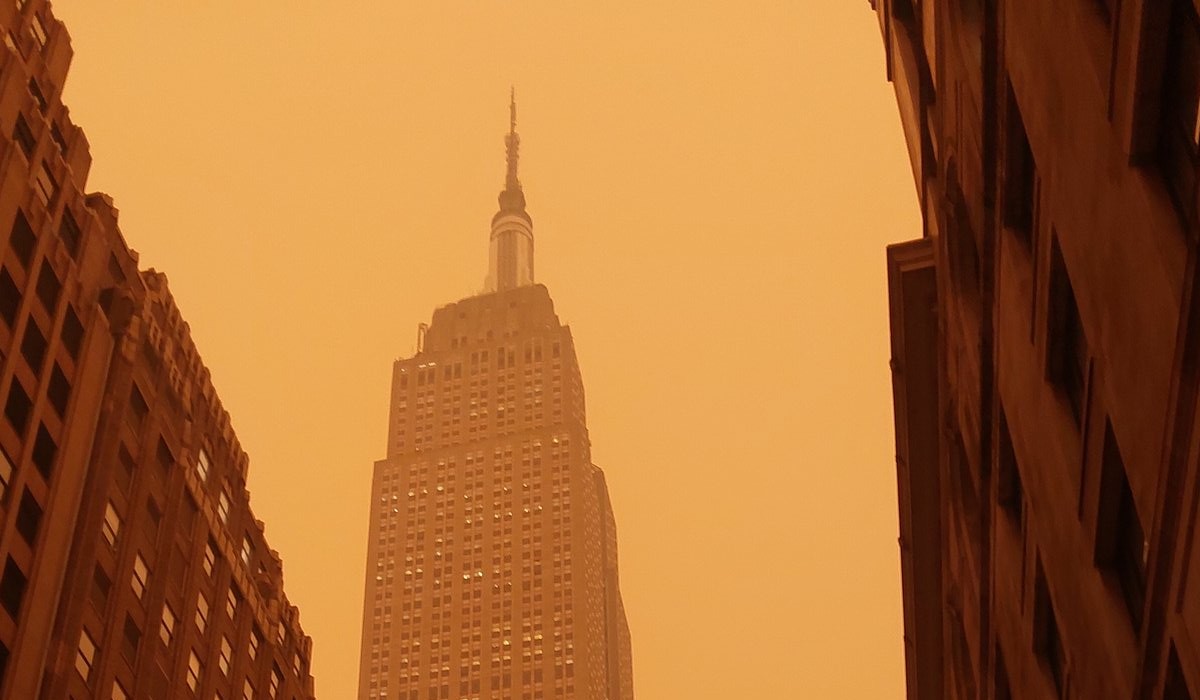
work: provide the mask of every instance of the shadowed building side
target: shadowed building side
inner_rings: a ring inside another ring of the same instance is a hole
[[[203,697],[312,698],[311,644],[283,590],[282,565],[250,509],[245,484],[248,462],[161,273],[137,270],[138,255],[123,240],[110,197],[85,191],[90,158],[84,133],[72,123],[60,95],[71,57],[70,38],[45,1],[25,0],[0,7],[5,48],[0,49],[0,253],[0,589],[0,697],[53,700]]]
[[[1152,698],[1187,700],[1200,695],[1200,554],[1195,541],[1200,485],[1197,408],[1200,392],[1200,187],[1200,20],[1194,0],[1008,0],[873,0],[924,219],[918,239],[887,249],[908,696],[913,699]]]

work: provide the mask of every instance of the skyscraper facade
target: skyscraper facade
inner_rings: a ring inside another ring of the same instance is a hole
[[[908,698],[1091,698],[1184,700],[1200,697],[1200,552],[1195,539],[1200,495],[1200,341],[1200,228],[1197,205],[1200,170],[1200,21],[1195,0],[874,0],[924,220],[919,237],[887,249]]]
[[[489,264],[484,293],[436,309],[431,324],[421,326],[416,355],[394,362],[386,458],[374,465],[360,671],[359,698],[419,700],[539,700],[543,699],[632,700],[632,662],[629,632],[617,583],[615,525],[602,472],[591,461],[582,383],[570,329],[559,321],[546,288],[533,280],[533,227],[517,172],[518,147],[514,102],[508,138],[506,183],[491,227]]]
[[[0,698],[102,700],[201,698],[298,700],[312,698],[311,644],[282,588],[282,565],[249,507],[246,479],[248,463],[161,272],[137,270],[138,254],[124,242],[111,198],[85,190],[90,160],[87,141],[59,99],[72,53],[66,30],[42,0],[19,0],[0,6],[0,134],[0,507]]]

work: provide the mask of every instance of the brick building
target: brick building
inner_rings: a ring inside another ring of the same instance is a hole
[[[364,699],[633,700],[630,634],[618,586],[615,523],[602,472],[591,461],[582,381],[570,329],[559,321],[546,287],[533,281],[533,227],[517,175],[515,104],[508,142],[508,178],[492,223],[489,270],[484,293],[436,309],[430,326],[421,325],[417,354],[394,362],[387,454],[374,468],[358,696]]]
[[[1200,25],[1194,0],[872,0],[886,46],[888,78],[893,81],[925,225],[916,240],[888,247],[888,259],[908,698],[1200,698],[1200,552],[1195,541],[1199,483],[1200,316],[1197,201],[1200,164]]]
[[[0,697],[17,699],[258,698],[311,699],[310,643],[282,589],[282,566],[249,507],[245,481],[248,463],[161,273],[137,270],[137,254],[124,242],[110,198],[86,191],[88,143],[59,99],[72,53],[68,34],[43,0],[17,0],[0,6],[0,26],[6,46],[0,54],[0,390]]]

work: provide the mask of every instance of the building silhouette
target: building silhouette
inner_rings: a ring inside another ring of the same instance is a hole
[[[90,160],[87,141],[59,99],[72,53],[68,33],[42,0],[19,0],[0,6],[0,133],[0,406],[0,697],[17,700],[222,698],[312,699],[311,644],[282,588],[282,566],[249,507],[246,485],[247,460],[161,272],[137,270],[138,255],[122,238],[111,199],[85,190]]]
[[[507,140],[507,175],[491,230],[489,266],[484,293],[436,309],[429,326],[421,325],[416,355],[394,362],[386,458],[374,467],[359,684],[359,698],[538,700],[544,698],[632,700],[631,641],[618,587],[615,526],[603,473],[591,462],[582,383],[570,329],[559,321],[546,288],[534,282],[532,221],[517,174],[518,146],[514,101]]]
[[[919,238],[887,249],[908,698],[1200,698],[1200,550],[1196,549],[1200,306],[1197,270],[1197,175],[1200,170],[1200,23],[1193,0],[1008,0],[872,0],[886,47],[888,77],[894,84],[924,221]]]

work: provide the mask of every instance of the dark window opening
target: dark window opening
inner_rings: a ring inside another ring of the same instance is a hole
[[[19,146],[21,150],[25,155],[27,159],[31,158],[36,146],[36,140],[28,124],[22,114],[18,113],[14,126],[13,139]]]
[[[33,256],[36,245],[36,236],[31,225],[21,210],[17,210],[11,232],[9,245],[22,265],[27,269]]]
[[[57,181],[43,162],[38,169],[34,181],[35,187],[34,192],[45,207],[49,208],[54,200],[58,192],[58,185]]]
[[[1060,696],[1066,680],[1066,653],[1042,566],[1039,559],[1036,572],[1033,627],[1034,631],[1033,645],[1034,650],[1051,678]]]
[[[61,338],[64,346],[73,359],[78,359],[79,354],[81,349],[84,332],[83,326],[74,309],[68,306],[65,315],[61,333]],[[0,287],[2,287],[2,279],[0,279]]]
[[[1175,645],[1171,644],[1162,700],[1192,700],[1192,696],[1182,670]]]
[[[1026,129],[1010,84],[1007,91],[1007,115],[1006,146],[1003,179],[1003,212],[1005,225],[1015,232],[1023,243],[1031,246],[1036,208],[1036,168]]]
[[[101,566],[97,565],[94,570],[92,592],[91,596],[93,605],[97,611],[103,612],[105,609],[109,593],[111,589],[111,579]]]
[[[25,490],[20,501],[16,521],[16,530],[29,545],[33,547],[37,537],[43,512],[40,505],[29,491]]]
[[[11,557],[7,557],[3,575],[0,579],[0,603],[14,621],[18,618],[27,583],[27,577]]]
[[[1144,610],[1149,545],[1141,519],[1138,514],[1123,460],[1110,422],[1106,421],[1102,458],[1095,559],[1097,564],[1115,574],[1134,627],[1140,628]]]
[[[1167,41],[1167,67],[1163,75],[1161,124],[1159,132],[1159,159],[1172,194],[1187,219],[1194,222],[1196,217],[1195,204],[1197,188],[1197,175],[1200,168],[1200,67],[1200,19],[1192,0],[1174,0]]]
[[[44,113],[48,106],[48,101],[36,80],[37,79],[31,77],[27,85],[28,90],[35,100],[40,111]]]
[[[46,339],[31,317],[27,323],[21,345],[21,353],[36,376],[41,373],[41,368],[45,357],[48,344]]]
[[[37,295],[48,312],[53,316],[61,289],[61,282],[48,262],[43,261],[37,280],[36,291]]]
[[[980,277],[978,249],[967,203],[957,179],[957,171],[955,166],[951,163],[947,177],[947,195],[949,200],[945,230],[950,279],[970,302],[979,303]]]
[[[65,138],[58,124],[54,123],[51,127],[50,133],[52,139],[57,146],[61,154],[65,156],[68,150],[68,146]]]
[[[0,268],[0,316],[10,328],[15,324],[16,319],[22,298],[21,292],[14,280],[7,270]]]
[[[134,620],[127,613],[124,624],[122,654],[131,662],[136,659],[137,651],[141,636],[141,631]]]
[[[1047,377],[1066,397],[1077,425],[1082,422],[1088,362],[1088,347],[1074,293],[1056,237],[1052,242],[1048,317],[1049,327],[1047,350]]]
[[[5,408],[6,418],[18,434],[23,436],[28,425],[32,404],[30,398],[17,378],[14,375]]]
[[[139,426],[143,423],[147,416],[149,411],[149,407],[143,395],[135,385],[131,391],[129,408],[130,408],[129,414],[130,418],[134,424]]]
[[[157,460],[164,471],[168,471],[175,462],[174,456],[170,449],[164,440],[160,437],[157,447]]]
[[[995,665],[994,666],[994,684],[995,690],[993,694],[993,700],[1012,700],[1011,686],[1002,654],[997,641]]]
[[[77,260],[82,236],[80,228],[74,218],[69,211],[64,211],[60,223],[59,234],[72,258]]]
[[[71,386],[69,381],[59,365],[56,362],[52,370],[47,390],[47,395],[51,405],[60,417],[65,417],[71,390]]]
[[[1019,526],[1022,514],[1024,494],[1019,470],[1005,414],[1001,411],[999,419],[999,429],[1000,433],[998,449],[998,502],[1004,512]]]
[[[35,466],[44,479],[48,482],[52,476],[54,464],[57,452],[57,444],[43,423],[38,429],[33,448],[31,458]]]

